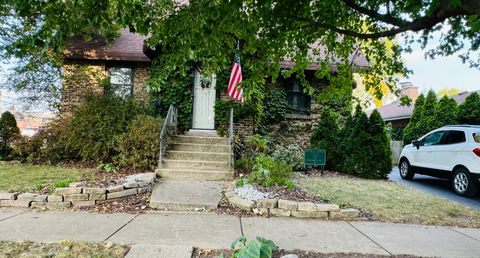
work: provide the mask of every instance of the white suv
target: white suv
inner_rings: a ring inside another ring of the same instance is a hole
[[[445,126],[432,131],[404,147],[401,153],[399,161],[399,166],[400,176],[404,179],[408,180],[412,179],[415,173],[428,175],[451,180],[454,191],[459,195],[471,197],[477,195],[480,185],[480,125],[455,125],[451,126]]]

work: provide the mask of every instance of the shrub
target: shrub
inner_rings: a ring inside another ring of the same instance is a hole
[[[264,136],[258,135],[260,134],[255,134],[245,139],[243,153],[242,152],[240,156],[253,157],[257,154],[262,153],[266,154],[269,150],[268,149],[268,138]]]
[[[115,154],[115,140],[127,131],[130,121],[134,119],[136,115],[145,113],[146,111],[142,104],[138,103],[131,99],[126,100],[110,95],[102,96],[87,96],[83,105],[78,110],[74,111],[65,131],[65,147],[74,150],[78,159],[100,162],[109,162]]]
[[[338,152],[339,129],[338,126],[338,115],[330,109],[326,108],[322,110],[322,112],[318,124],[312,133],[310,140],[311,146],[313,147],[325,149],[327,154],[326,167],[327,169],[331,169],[335,168],[340,161],[340,156]]]
[[[419,128],[417,127],[417,123],[421,120],[423,112],[423,106],[425,103],[425,98],[423,94],[422,94],[416,99],[414,109],[410,121],[407,125],[403,132],[403,140],[404,144],[407,144],[420,137],[421,135],[419,132]]]
[[[154,168],[157,162],[159,153],[159,137],[161,128],[163,123],[162,119],[144,115],[140,115],[131,121],[127,132],[118,139],[117,149],[118,155],[115,159],[120,167],[131,167],[134,169],[150,169]]]
[[[16,119],[12,113],[6,111],[1,115],[0,120],[0,159],[10,159],[12,154],[12,149],[11,144],[14,138],[20,134],[20,131],[17,125]]]
[[[370,170],[366,176],[368,178],[382,179],[386,179],[391,170],[392,164],[392,159],[391,155],[390,142],[385,129],[385,125],[383,120],[381,116],[377,110],[374,110],[369,119],[369,131],[371,139],[371,144],[368,146],[370,151],[369,155],[370,165]]]
[[[433,122],[433,126],[434,128],[443,127],[441,126],[456,124],[457,122],[457,103],[454,99],[447,97],[449,96],[443,96],[436,105],[434,109]]]
[[[463,124],[473,124],[480,125],[480,96],[478,93],[474,92],[469,95],[465,100],[458,108],[458,121]]]
[[[274,150],[271,155],[275,160],[279,161],[283,161],[292,166],[293,170],[298,171],[304,170],[303,153],[303,149],[297,144],[291,144],[284,147],[285,146],[278,145],[274,147]]]
[[[265,187],[270,187],[274,185],[294,187],[290,179],[292,175],[292,167],[285,162],[281,161],[277,161],[270,157],[263,154],[258,154],[255,159],[255,163],[252,171],[248,178],[248,182],[251,184],[256,183]]]

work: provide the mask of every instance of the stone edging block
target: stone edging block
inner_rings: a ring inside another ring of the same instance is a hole
[[[81,187],[86,185],[82,182],[72,183],[72,187],[68,187],[56,188],[54,193],[49,195],[43,195],[31,193],[23,193],[18,195],[17,193],[8,193],[0,192],[0,206],[17,207],[45,208],[60,209],[72,207],[89,207],[106,202],[108,202],[112,199],[130,196],[147,192],[151,190],[155,180],[156,173],[144,173],[137,174],[127,177],[127,181],[123,184],[107,188]]]
[[[243,210],[249,211],[253,211],[264,214],[269,214],[287,217],[291,216],[299,218],[350,218],[357,217],[360,213],[357,209],[340,209],[337,204],[328,204],[308,202],[300,202],[282,199],[263,199],[256,201],[256,202],[244,199],[236,194],[233,190],[233,187],[227,187],[227,191],[225,192],[225,196],[230,204]]]

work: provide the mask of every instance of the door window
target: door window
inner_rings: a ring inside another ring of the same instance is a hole
[[[473,137],[475,142],[480,143],[480,132],[475,132],[477,133],[473,133]]]
[[[446,132],[447,131],[439,131],[428,135],[424,138],[421,141],[420,145],[423,146],[427,146],[436,145],[440,144],[441,141]]]
[[[465,133],[463,131],[453,130],[452,131],[448,131],[442,142],[442,144],[452,144],[461,143],[466,141]]]

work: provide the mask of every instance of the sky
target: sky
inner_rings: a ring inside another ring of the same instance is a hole
[[[419,87],[421,92],[426,92],[430,89],[437,91],[447,88],[458,88],[467,91],[480,90],[480,69],[469,68],[468,64],[463,64],[458,56],[438,57],[432,60],[425,60],[423,51],[417,47],[412,53],[407,53],[402,55],[407,67],[413,71],[413,74],[408,77],[411,77],[402,81],[411,81],[414,85]]]

